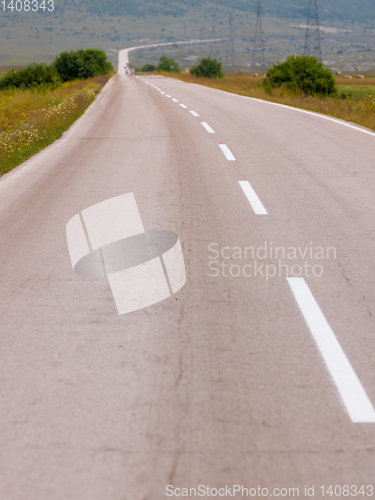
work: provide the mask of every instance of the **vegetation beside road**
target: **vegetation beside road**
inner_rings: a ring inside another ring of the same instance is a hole
[[[254,77],[248,74],[227,73],[222,79],[214,79],[197,77],[188,73],[182,73],[178,75],[169,75],[187,82],[199,84],[237,94],[266,100],[325,114],[361,125],[375,131],[375,78],[367,78],[363,80],[336,78],[337,96],[329,96],[323,97],[306,95],[302,92],[289,89],[284,86],[274,88],[271,93],[262,86],[263,77]]]
[[[323,63],[316,58],[311,56],[297,56],[291,55],[284,62],[275,64],[268,70],[262,83],[265,90],[272,93],[275,88],[282,86],[294,92],[302,92],[307,95],[314,96],[336,96],[337,92],[335,80],[331,70],[323,67]]]
[[[27,89],[52,90],[64,83],[68,81],[73,81],[79,79],[87,79],[102,75],[109,74],[113,72],[112,64],[108,61],[104,51],[97,49],[80,49],[76,51],[64,52],[57,55],[54,62],[48,65],[42,63],[38,64],[31,64],[27,66],[10,70],[0,77],[0,90],[11,89],[19,89],[23,90]]]
[[[85,110],[108,80],[111,75],[103,75],[97,77],[79,81],[64,83],[56,89],[48,91],[42,90],[30,90],[8,89],[0,92],[0,175],[9,171],[60,137],[78,117],[82,115]]]

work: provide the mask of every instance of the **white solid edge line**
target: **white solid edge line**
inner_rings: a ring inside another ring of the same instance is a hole
[[[294,296],[328,369],[335,383],[344,404],[353,423],[375,423],[375,410],[364,389],[343,350],[304,279],[305,278],[287,278]]]
[[[343,120],[336,119],[329,116],[323,114],[310,111],[295,107],[278,103],[273,102],[247,96],[243,96],[224,91],[222,91],[239,97],[248,99],[253,100],[264,103],[281,107],[303,113],[311,115],[337,123],[364,133],[370,135],[375,136],[375,132],[372,132],[351,124],[347,123]]]
[[[208,133],[215,133],[215,131],[205,122],[201,122],[201,125],[205,128]]]
[[[263,215],[268,214],[267,210],[265,208],[254,190],[248,181],[238,181],[249,202],[252,207],[255,214],[259,214]]]
[[[175,102],[177,102],[179,101],[175,98],[173,98],[171,99]]]
[[[198,117],[199,115],[199,114],[192,110],[190,110],[190,112],[193,116]]]
[[[188,107],[185,105],[180,103],[179,105],[183,108],[185,109]]]
[[[230,161],[236,161],[236,159],[226,144],[219,144],[219,146],[227,160]]]

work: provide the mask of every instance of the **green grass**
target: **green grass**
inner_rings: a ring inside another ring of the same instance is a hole
[[[0,92],[0,175],[5,174],[60,137],[78,117],[82,115],[86,108],[95,98],[97,94],[110,77],[110,74],[90,79],[65,84],[54,91],[47,92],[11,90]]]
[[[375,97],[375,86],[365,85],[357,86],[359,85],[339,85],[338,90],[339,96],[343,96],[357,100],[360,100],[367,97]]]

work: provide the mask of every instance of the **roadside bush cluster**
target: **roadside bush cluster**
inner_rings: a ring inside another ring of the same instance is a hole
[[[190,73],[198,77],[214,78],[218,78],[220,79],[224,77],[224,74],[222,70],[222,64],[215,59],[211,59],[210,57],[203,57],[199,63],[190,69]]]
[[[96,49],[82,49],[75,51],[63,52],[57,56],[55,60],[51,65],[39,64],[32,64],[23,68],[15,70],[11,70],[0,78],[0,90],[12,88],[27,89],[37,88],[40,89],[55,89],[64,82],[80,79],[86,79],[110,73],[112,70],[112,64],[108,61],[104,51]]]
[[[136,68],[136,71],[141,72],[152,72],[156,70],[156,66],[152,64],[148,63],[147,63],[141,67]]]
[[[0,78],[0,89],[2,90],[8,88],[19,88],[22,90],[28,88],[32,88],[44,86],[51,88],[56,88],[62,83],[61,79],[55,67],[42,64],[33,64],[18,70],[12,70],[8,72]]]
[[[296,57],[292,55],[287,58],[285,62],[276,64],[268,70],[262,83],[265,90],[271,93],[274,88],[283,86],[292,91],[300,91],[307,95],[333,96],[337,94],[335,80],[331,70],[323,68],[323,63],[316,58],[308,56],[298,56]]]
[[[107,60],[107,56],[103,50],[95,49],[82,49],[80,50],[67,52],[63,52],[57,56],[53,64],[61,78],[63,82],[76,80],[77,79],[86,79],[110,73],[112,70],[112,64]]]
[[[179,73],[181,72],[177,61],[176,62],[173,58],[169,58],[166,56],[161,56],[159,62],[159,63],[156,69],[158,71],[166,71],[172,73]]]

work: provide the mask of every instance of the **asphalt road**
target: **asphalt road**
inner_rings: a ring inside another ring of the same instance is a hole
[[[323,498],[321,486],[347,485],[363,489],[366,498],[375,482],[375,381],[374,290],[375,135],[311,114],[167,78],[115,75],[83,117],[58,141],[0,180],[1,381],[0,386],[0,500],[162,500],[175,488],[265,487],[275,497],[280,488],[300,488],[299,496],[304,498],[304,488],[315,486],[315,498]],[[188,278],[183,289],[168,299],[132,313],[119,316],[107,280],[99,278],[86,279],[73,273],[66,240],[65,225],[75,214],[106,199],[133,191],[145,229],[167,229],[179,234]]]

